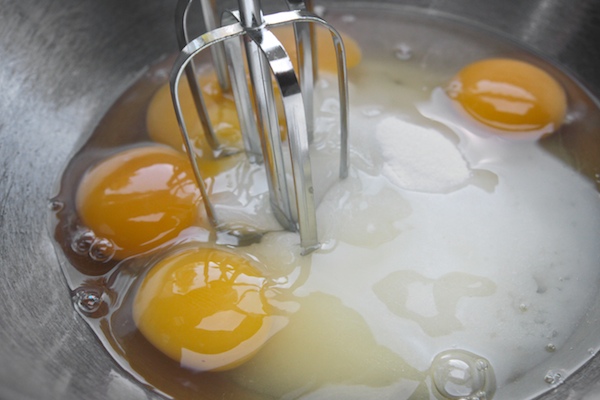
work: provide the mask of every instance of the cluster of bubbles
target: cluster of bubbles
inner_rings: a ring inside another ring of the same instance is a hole
[[[552,343],[548,343],[545,347],[545,349],[546,351],[551,353],[556,351],[556,345],[555,345]]]
[[[563,371],[553,370],[549,370],[544,377],[544,380],[547,384],[555,386],[561,384],[564,380],[565,374]]]
[[[71,243],[71,249],[77,254],[83,256],[88,256],[93,260],[99,262],[107,262],[111,260],[115,253],[115,247],[113,242],[105,238],[97,237],[93,231],[89,230],[80,230],[75,234]]]

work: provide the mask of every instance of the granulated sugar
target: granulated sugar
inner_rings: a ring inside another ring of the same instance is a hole
[[[439,132],[431,128],[426,128],[406,122],[396,117],[388,117],[381,121],[376,127],[376,137],[384,159],[383,175],[394,184],[404,189],[425,192],[446,192],[465,185],[471,174],[469,167],[459,151],[452,143]]]

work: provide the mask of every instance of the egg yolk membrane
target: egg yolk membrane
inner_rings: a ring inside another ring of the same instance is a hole
[[[144,278],[135,297],[133,305],[133,318],[139,329],[149,342],[162,352],[183,366],[202,371],[214,371],[230,369],[244,362],[257,352],[271,334],[272,323],[271,308],[265,296],[265,280],[249,260],[233,253],[213,248],[198,248],[186,250],[165,258],[155,265]]]
[[[188,160],[185,155],[165,146],[154,145],[125,150],[101,162],[84,175],[76,193],[76,208],[84,224],[94,232],[96,236],[108,239],[115,245],[115,258],[120,259],[149,251],[178,236],[182,230],[194,224],[197,218],[200,195]]]
[[[470,116],[488,126],[506,132],[518,132],[545,131],[542,133],[551,133],[559,128],[563,122],[567,107],[566,95],[560,84],[546,72],[537,67],[522,61],[507,59],[485,59],[468,65],[461,70],[452,81],[447,91]]]

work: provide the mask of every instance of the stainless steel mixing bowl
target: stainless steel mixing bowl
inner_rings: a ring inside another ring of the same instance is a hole
[[[174,0],[0,0],[0,241],[0,397],[4,399],[142,399],[159,397],[136,385],[116,366],[72,308],[47,230],[48,200],[54,192],[54,184],[69,156],[79,144],[82,132],[90,132],[105,110],[148,64],[176,49],[173,25]],[[600,1],[596,0],[404,0],[395,2],[450,13],[495,29],[537,50],[574,74],[596,97],[600,95]],[[544,398],[551,399],[597,398],[600,394],[600,358],[596,358],[576,375]]]

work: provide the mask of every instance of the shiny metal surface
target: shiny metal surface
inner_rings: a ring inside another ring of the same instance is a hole
[[[211,148],[215,157],[219,156],[223,153],[219,142],[214,131],[213,127],[208,118],[208,112],[202,95],[200,86],[195,76],[196,67],[191,59],[185,70],[188,83],[199,119],[207,142]],[[175,29],[179,48],[183,48],[192,39],[188,34],[187,24],[189,11],[193,0],[182,0],[177,3],[175,11]],[[227,85],[228,82],[226,73],[224,71],[224,48],[222,46],[211,49],[214,60],[215,68],[219,81],[222,85]],[[214,8],[202,1],[204,21],[207,27],[213,23],[214,17]],[[210,216],[212,211],[207,211]]]
[[[133,384],[111,360],[72,309],[47,230],[47,200],[55,191],[54,185],[68,157],[80,142],[81,132],[90,132],[102,114],[148,63],[175,51],[177,46],[173,30],[174,0],[18,0],[0,0],[0,193],[0,399],[153,399],[158,397]],[[463,16],[526,43],[573,73],[596,95],[600,96],[600,3],[596,0],[507,0],[499,1],[461,0],[406,0],[401,3]],[[594,399],[600,397],[600,360],[598,357],[545,399]]]
[[[176,14],[178,43],[182,49],[174,64],[170,79],[170,86],[175,112],[184,144],[198,184],[208,219],[214,228],[223,232],[228,230],[219,221],[199,169],[182,108],[179,90],[184,72],[207,140],[214,152],[218,145],[195,74],[194,60],[202,51],[223,45],[227,53],[227,63],[231,72],[231,84],[242,128],[242,136],[250,162],[256,161],[255,143],[260,140],[268,184],[270,201],[274,214],[285,229],[299,232],[302,251],[305,255],[319,248],[309,143],[312,132],[313,106],[312,73],[316,69],[312,64],[311,25],[318,24],[330,30],[335,49],[338,69],[338,84],[340,111],[340,178],[348,176],[348,85],[344,45],[338,32],[323,19],[297,6],[297,10],[264,15],[259,0],[239,1],[239,10],[225,12],[223,20],[232,19],[219,28],[212,29],[193,40],[189,40],[186,27],[186,15],[191,3],[187,0],[178,2]],[[270,29],[278,26],[289,26],[294,28],[298,45],[299,69],[303,89],[310,83],[310,91],[303,91],[298,77],[287,51]],[[287,140],[282,140],[272,78],[278,86],[286,124]],[[252,90],[248,86],[245,74],[244,54],[239,43],[243,37],[245,52]],[[217,72],[221,66],[219,58],[213,58]],[[254,93],[254,101],[250,100],[249,92]],[[256,103],[256,116],[251,111]]]

